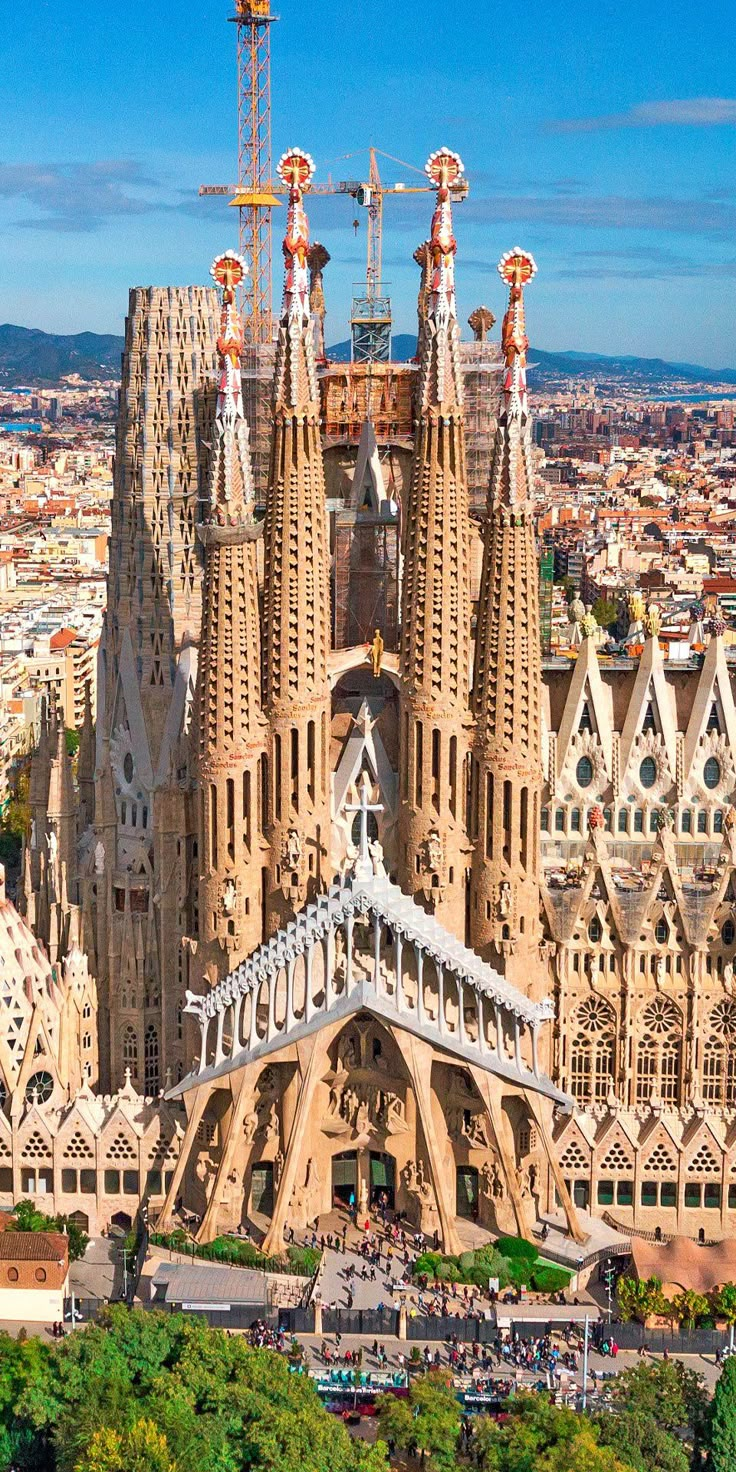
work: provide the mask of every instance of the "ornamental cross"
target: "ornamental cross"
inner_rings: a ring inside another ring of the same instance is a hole
[[[350,813],[359,813],[361,816],[359,849],[354,868],[356,878],[361,879],[371,878],[373,874],[373,868],[370,856],[368,836],[368,814],[372,812],[383,812],[383,804],[379,803],[374,804],[370,803],[371,785],[367,773],[364,769],[360,786],[360,802],[356,804],[345,804],[345,812]]]

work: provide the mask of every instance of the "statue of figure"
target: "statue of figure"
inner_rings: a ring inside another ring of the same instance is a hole
[[[357,1060],[357,1055],[355,1041],[352,1035],[348,1032],[341,1037],[338,1046],[338,1061],[342,1069],[348,1071],[356,1066]]]
[[[273,1177],[275,1189],[279,1186],[283,1170],[285,1157],[280,1149],[274,1158],[273,1167]]]
[[[34,817],[31,821],[30,838],[30,846],[33,851],[37,848],[37,825],[36,820]]]
[[[361,1174],[358,1190],[358,1211],[360,1216],[364,1218],[368,1211],[368,1189],[365,1177]]]
[[[648,605],[644,621],[644,625],[647,632],[653,638],[657,637],[661,629],[662,623],[661,612],[659,606],[653,602]]]
[[[245,1114],[244,1125],[244,1138],[246,1144],[252,1144],[259,1126],[259,1117],[256,1109],[253,1107]]]
[[[726,831],[730,832],[733,830],[736,823],[736,808],[732,803],[725,809],[724,820],[724,826]]]
[[[409,1158],[403,1170],[402,1174],[407,1191],[414,1193],[418,1190],[417,1181],[417,1170],[415,1161]]]
[[[664,955],[659,955],[656,962],[655,981],[657,988],[661,988],[665,985],[666,979],[666,964]]]
[[[511,886],[508,880],[502,880],[499,889],[499,895],[498,906],[499,914],[502,918],[506,918],[511,914],[512,902]]]
[[[368,846],[370,858],[373,866],[373,872],[375,877],[386,877],[386,872],[384,860],[384,852],[381,843],[377,840],[369,840]]]
[[[471,1113],[470,1120],[465,1133],[469,1143],[476,1148],[488,1148],[488,1143],[487,1133],[483,1116],[479,1113]]]
[[[576,596],[569,602],[568,611],[571,623],[581,624],[585,616],[586,612],[585,605],[580,597]]]
[[[729,960],[724,966],[723,971],[723,980],[724,988],[728,995],[732,996],[734,992],[734,964]]]
[[[380,630],[376,628],[374,634],[374,638],[370,647],[370,655],[373,675],[377,678],[381,675],[382,660],[385,646]]]
[[[269,1109],[265,1132],[266,1141],[279,1137],[279,1128],[278,1111],[275,1102],[272,1102]]]
[[[58,839],[55,830],[52,828],[47,831],[46,837],[49,861],[51,866],[55,866],[58,854]]]
[[[359,1136],[364,1135],[370,1129],[370,1118],[368,1105],[365,1099],[361,1098],[358,1103],[355,1121],[355,1127],[356,1131]]]
[[[102,839],[99,839],[94,850],[94,868],[96,875],[100,876],[104,874],[106,854],[105,847]]]
[[[437,829],[432,829],[430,832],[426,841],[426,857],[427,867],[431,872],[440,873],[443,862],[443,848],[441,836]]]
[[[221,899],[223,913],[226,917],[232,915],[235,909],[237,892],[235,883],[232,877],[228,877],[223,885]]]
[[[302,847],[300,835],[295,828],[289,828],[283,852],[284,862],[289,869],[294,870],[298,868],[302,854]]]
[[[309,1221],[319,1215],[322,1203],[321,1198],[321,1182],[314,1157],[309,1157],[307,1164],[304,1191],[304,1201],[306,1220]]]
[[[638,623],[643,620],[645,612],[645,602],[641,592],[637,591],[631,591],[628,596],[628,606],[629,616],[632,623]]]
[[[342,1110],[342,1104],[344,1088],[344,1080],[335,1075],[330,1085],[328,1107],[328,1114],[332,1117],[340,1117]]]

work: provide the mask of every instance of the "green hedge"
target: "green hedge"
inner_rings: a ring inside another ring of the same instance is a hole
[[[531,1286],[534,1291],[545,1293],[554,1293],[559,1292],[567,1288],[570,1282],[571,1274],[563,1268],[543,1265],[534,1268],[531,1275]]]
[[[290,1246],[285,1257],[265,1256],[253,1243],[232,1237],[221,1236],[208,1243],[192,1243],[183,1231],[179,1230],[167,1233],[151,1233],[150,1243],[176,1251],[193,1253],[200,1259],[255,1269],[267,1272],[291,1273],[300,1276],[310,1277],[316,1271],[321,1255],[318,1250],[294,1245]]]
[[[531,1242],[521,1237],[510,1237],[506,1236],[498,1239],[495,1245],[498,1252],[511,1260],[524,1259],[534,1262],[538,1256],[537,1247]]]

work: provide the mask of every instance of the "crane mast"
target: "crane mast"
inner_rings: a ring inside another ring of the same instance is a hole
[[[250,283],[243,301],[244,341],[253,344],[270,343],[272,336],[272,250],[271,209],[279,203],[272,189],[270,27],[277,17],[270,13],[270,0],[236,0],[236,14],[231,18],[237,29],[238,121],[238,190],[231,203],[239,208],[239,246],[250,267]]]

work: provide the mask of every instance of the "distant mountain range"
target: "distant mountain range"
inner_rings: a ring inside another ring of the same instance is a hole
[[[120,336],[88,332],[71,335],[59,335],[4,323],[0,328],[0,382],[6,386],[14,383],[48,385],[69,374],[77,374],[84,380],[119,380],[124,339]],[[736,369],[713,370],[687,363],[673,363],[657,358],[594,354],[574,351],[552,352],[529,348],[530,376],[537,383],[565,378],[600,378],[644,386],[683,383],[736,385]],[[411,334],[396,334],[391,341],[394,361],[408,361],[416,354],[416,337]],[[328,348],[328,356],[333,362],[350,361],[350,342],[346,340]]]
[[[90,332],[68,335],[51,334],[10,324],[1,324],[0,329],[0,382],[6,385],[13,383],[46,385],[56,383],[66,375],[77,374],[84,380],[119,378],[121,355],[124,344],[123,336],[97,334]]]

